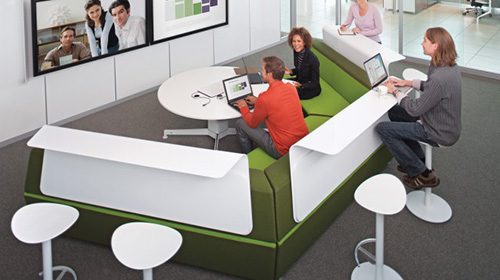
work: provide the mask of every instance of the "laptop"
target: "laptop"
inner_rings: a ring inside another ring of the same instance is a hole
[[[363,64],[371,85],[371,89],[378,91],[377,87],[387,81],[389,77],[388,72],[384,64],[382,57],[380,52],[366,61]],[[409,87],[396,87],[404,94],[408,93],[413,88]]]
[[[253,94],[248,75],[240,75],[223,80],[223,84],[226,98],[229,106],[239,112],[239,108],[236,107],[232,104],[239,100],[245,99],[249,96],[253,96]],[[249,106],[250,109],[253,109],[253,106]]]

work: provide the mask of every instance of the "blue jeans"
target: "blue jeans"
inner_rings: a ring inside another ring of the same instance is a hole
[[[249,127],[247,123],[241,118],[236,123],[236,129],[242,151],[242,152],[246,154],[253,150],[253,141],[268,154],[274,158],[277,159],[282,156],[277,150],[269,133],[260,127],[253,128]]]
[[[385,145],[393,155],[403,169],[410,177],[414,177],[424,172],[427,168],[422,160],[426,157],[418,141],[424,142],[436,147],[438,147],[437,143],[431,139],[424,129],[423,125],[422,125],[416,121],[420,118],[410,116],[405,109],[398,105],[396,105],[388,112],[391,122],[384,122],[377,125],[376,130]]]

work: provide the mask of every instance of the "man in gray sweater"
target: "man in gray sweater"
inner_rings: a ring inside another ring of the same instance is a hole
[[[442,28],[431,28],[426,31],[422,44],[424,53],[432,58],[428,73],[428,79],[424,82],[418,80],[408,81],[390,79],[387,84],[389,92],[396,96],[398,104],[389,111],[390,122],[385,122],[377,125],[376,130],[384,143],[399,163],[398,170],[407,173],[403,178],[403,182],[412,189],[420,189],[424,187],[436,187],[439,183],[439,179],[433,170],[428,170],[424,163],[424,153],[418,142],[424,142],[436,147],[450,146],[456,143],[460,137],[461,127],[461,77],[459,68],[455,61],[457,56],[453,40],[447,31]],[[421,97],[417,99],[412,99],[406,95],[400,93],[397,87],[410,86],[423,92]]]

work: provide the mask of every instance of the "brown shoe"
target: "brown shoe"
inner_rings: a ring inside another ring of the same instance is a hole
[[[409,187],[415,190],[419,190],[425,187],[435,187],[439,185],[440,181],[436,174],[434,174],[436,173],[431,171],[428,176],[429,177],[425,177],[421,174],[418,175],[414,177],[410,177],[407,175],[403,176],[403,183]]]
[[[404,173],[406,173],[403,169],[401,165],[397,165],[396,169],[397,167],[397,171]]]

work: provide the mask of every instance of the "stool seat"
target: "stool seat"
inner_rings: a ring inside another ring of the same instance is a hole
[[[410,68],[408,68],[403,71],[402,75],[405,80],[411,80],[418,79],[422,81],[426,81],[428,77],[427,76],[427,75],[420,71],[416,69]]]
[[[182,243],[182,237],[180,233],[175,230],[168,227],[156,224],[140,222],[131,222],[123,225],[116,229],[112,236],[111,244],[113,252],[118,260],[124,265],[132,269],[141,270],[151,269],[162,264],[171,258],[178,250]]]
[[[406,193],[402,183],[396,176],[389,174],[378,174],[366,180],[359,186],[355,192],[354,197],[357,203],[368,210],[383,215],[392,215],[398,213],[404,208],[406,201]]]
[[[52,239],[60,235],[73,225],[78,218],[79,214],[75,208],[61,204],[47,203],[35,203],[23,207],[14,214],[11,224],[12,231],[15,237],[24,243],[33,244],[41,243]]]

